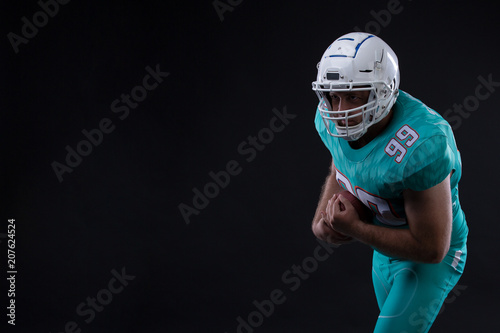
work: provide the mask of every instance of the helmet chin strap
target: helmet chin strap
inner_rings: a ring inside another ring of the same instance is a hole
[[[347,127],[345,131],[345,135],[341,137],[348,141],[355,141],[362,137],[367,131],[368,127],[367,128],[364,120],[364,118],[361,123],[358,124],[354,130],[358,130],[358,126],[363,127],[363,129],[362,131],[358,131],[354,134],[349,134],[349,128]],[[341,130],[344,131],[344,129]]]
[[[341,137],[344,139],[349,142],[357,141],[358,139],[362,137],[365,133],[358,133],[358,134],[351,136]]]

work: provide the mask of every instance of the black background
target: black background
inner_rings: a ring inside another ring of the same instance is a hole
[[[311,88],[320,56],[333,40],[357,27],[381,36],[399,55],[402,88],[442,114],[474,94],[480,76],[500,81],[498,62],[498,21],[494,1],[442,2],[400,0],[399,13],[383,17],[390,1],[233,1],[233,10],[224,12],[222,22],[211,1],[72,1],[65,5],[16,53],[7,36],[11,32],[22,36],[23,16],[31,19],[40,8],[36,1],[4,1],[0,4],[2,41],[1,50],[2,219],[0,233],[7,233],[7,218],[16,219],[16,326],[7,325],[7,238],[1,238],[1,325],[11,332],[63,332],[67,323],[74,321],[82,332],[237,332],[238,316],[246,319],[256,308],[253,302],[267,300],[274,289],[282,290],[285,300],[253,330],[257,332],[370,332],[379,314],[371,284],[371,250],[360,244],[341,246],[297,285],[285,281],[283,274],[313,255],[318,244],[309,228],[331,157],[315,131],[313,120],[317,99]],[[461,291],[449,299],[433,328],[433,332],[485,332],[497,326],[498,298],[498,214],[496,210],[498,114],[499,91],[493,92],[454,127],[463,161],[463,177],[460,185],[461,201],[469,223],[469,257],[460,283]],[[109,118],[115,127],[60,183],[50,163],[65,161],[67,144],[74,149],[84,137],[81,131],[96,129],[102,118]],[[222,170],[234,159],[242,171],[186,224],[177,206],[182,203],[193,206],[194,188],[201,190],[212,180],[208,173]],[[142,83],[147,65],[171,74],[122,120],[111,109],[111,103]],[[107,287],[114,270],[136,277],[88,323],[76,311],[77,306]],[[238,151],[238,146],[268,127],[276,109],[296,116],[252,159]]]

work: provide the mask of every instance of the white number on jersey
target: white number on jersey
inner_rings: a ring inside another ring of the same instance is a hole
[[[407,125],[403,125],[396,133],[396,138],[392,138],[386,146],[385,151],[389,156],[394,157],[395,155],[395,161],[400,164],[407,152],[407,148],[409,148],[418,140],[419,136],[417,132]]]
[[[336,170],[336,178],[338,183],[344,188],[353,194],[376,214],[378,220],[385,224],[393,226],[401,226],[407,223],[405,218],[401,218],[394,210],[389,200],[372,194],[361,188],[357,186],[353,188],[351,183],[347,177],[343,174],[340,171]]]

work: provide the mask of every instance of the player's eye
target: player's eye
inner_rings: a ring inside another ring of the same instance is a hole
[[[329,97],[330,97],[330,101],[333,102],[337,101],[339,100],[339,96],[334,94],[330,94]]]

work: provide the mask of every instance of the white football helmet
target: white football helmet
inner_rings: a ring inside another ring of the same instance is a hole
[[[324,53],[321,60],[318,64],[317,80],[312,83],[312,88],[318,96],[319,100],[318,108],[329,134],[335,137],[341,137],[349,141],[355,141],[365,134],[368,128],[382,119],[387,115],[397,99],[400,79],[398,61],[396,54],[383,40],[376,36],[368,33],[355,32],[344,35],[333,42]],[[329,100],[329,92],[346,92],[349,91],[370,91],[368,102],[363,106],[347,110],[332,110]],[[352,115],[352,111],[362,110],[362,121],[358,124],[349,126],[348,119],[358,117],[360,112]],[[338,121],[342,119],[342,126]]]

